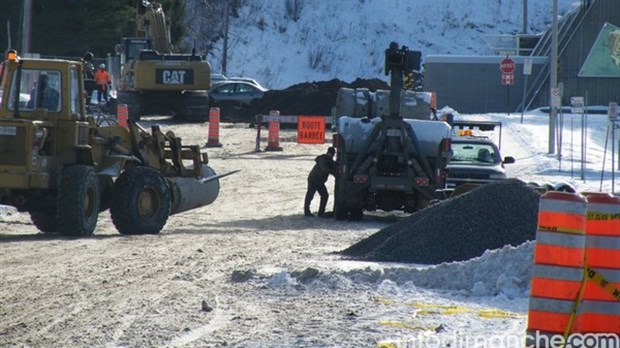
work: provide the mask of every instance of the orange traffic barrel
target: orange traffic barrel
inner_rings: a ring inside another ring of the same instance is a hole
[[[585,229],[586,221],[585,217],[587,201],[585,197],[576,193],[571,193],[551,191],[542,195],[539,202],[538,223],[534,253],[534,262],[532,273],[527,330],[527,346],[536,347],[544,347],[544,341],[550,337],[564,334],[571,324],[575,307],[584,277],[585,241],[586,243]]]
[[[280,112],[277,110],[272,110],[269,115],[270,119],[269,121],[268,138],[268,144],[265,150],[268,151],[282,151],[283,149],[279,145],[279,140],[280,140],[279,136],[280,124],[279,120]]]
[[[608,195],[595,194],[586,196],[588,200],[586,216],[586,260],[588,280],[585,284],[585,288],[573,331],[579,333],[611,333],[620,334],[620,197],[615,197]]]
[[[219,141],[220,116],[220,109],[217,107],[212,107],[209,111],[209,118],[208,137],[208,141],[206,145],[208,147],[220,147],[223,145]]]
[[[118,104],[117,107],[117,121],[120,126],[127,128],[128,126],[128,108],[127,104]]]

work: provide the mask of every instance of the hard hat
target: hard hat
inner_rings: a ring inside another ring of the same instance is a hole
[[[100,70],[101,69],[105,69],[105,63],[104,65],[103,63],[99,65]]]

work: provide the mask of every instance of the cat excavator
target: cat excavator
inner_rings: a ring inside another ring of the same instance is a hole
[[[190,53],[176,53],[171,41],[169,22],[160,3],[143,0],[136,0],[136,37],[123,37],[116,50],[120,57],[121,69],[117,92],[117,103],[127,105],[130,119],[138,121],[144,115],[159,115],[172,114],[177,120],[198,121],[208,121],[210,79],[211,65],[194,51]]]

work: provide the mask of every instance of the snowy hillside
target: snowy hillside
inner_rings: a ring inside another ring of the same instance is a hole
[[[349,82],[357,78],[384,78],[383,73],[383,52],[391,40],[423,52],[423,55],[448,54],[471,55],[482,55],[491,54],[484,39],[484,35],[515,34],[521,32],[523,0],[344,0],[336,1],[314,0],[247,0],[242,2],[238,18],[230,18],[228,76],[252,76],[270,88],[279,89],[304,81],[320,81],[336,78]],[[528,33],[542,32],[551,21],[552,1],[530,0],[528,4]],[[208,56],[214,72],[221,71],[223,40],[219,40]],[[559,11],[562,15],[580,2],[574,0],[559,0]]]

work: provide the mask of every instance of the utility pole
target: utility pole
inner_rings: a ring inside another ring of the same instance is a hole
[[[528,30],[528,0],[522,0],[523,2],[523,17],[522,32],[523,34],[527,34]]]
[[[30,48],[31,32],[32,10],[32,0],[23,0],[23,7],[22,30],[22,34],[21,51],[23,54],[30,53],[31,47]]]
[[[550,111],[549,116],[549,141],[548,154],[555,154],[555,138],[557,111],[553,102],[553,92],[557,86],[558,40],[558,0],[553,0],[552,19],[552,40],[550,56],[550,75],[549,98]]]
[[[229,14],[229,1],[225,1],[225,5],[224,26],[224,35],[222,65],[222,74],[226,75],[227,73],[227,56],[228,48]]]
[[[7,20],[7,49],[11,49],[13,46],[12,47],[11,35],[11,31],[10,20]]]

